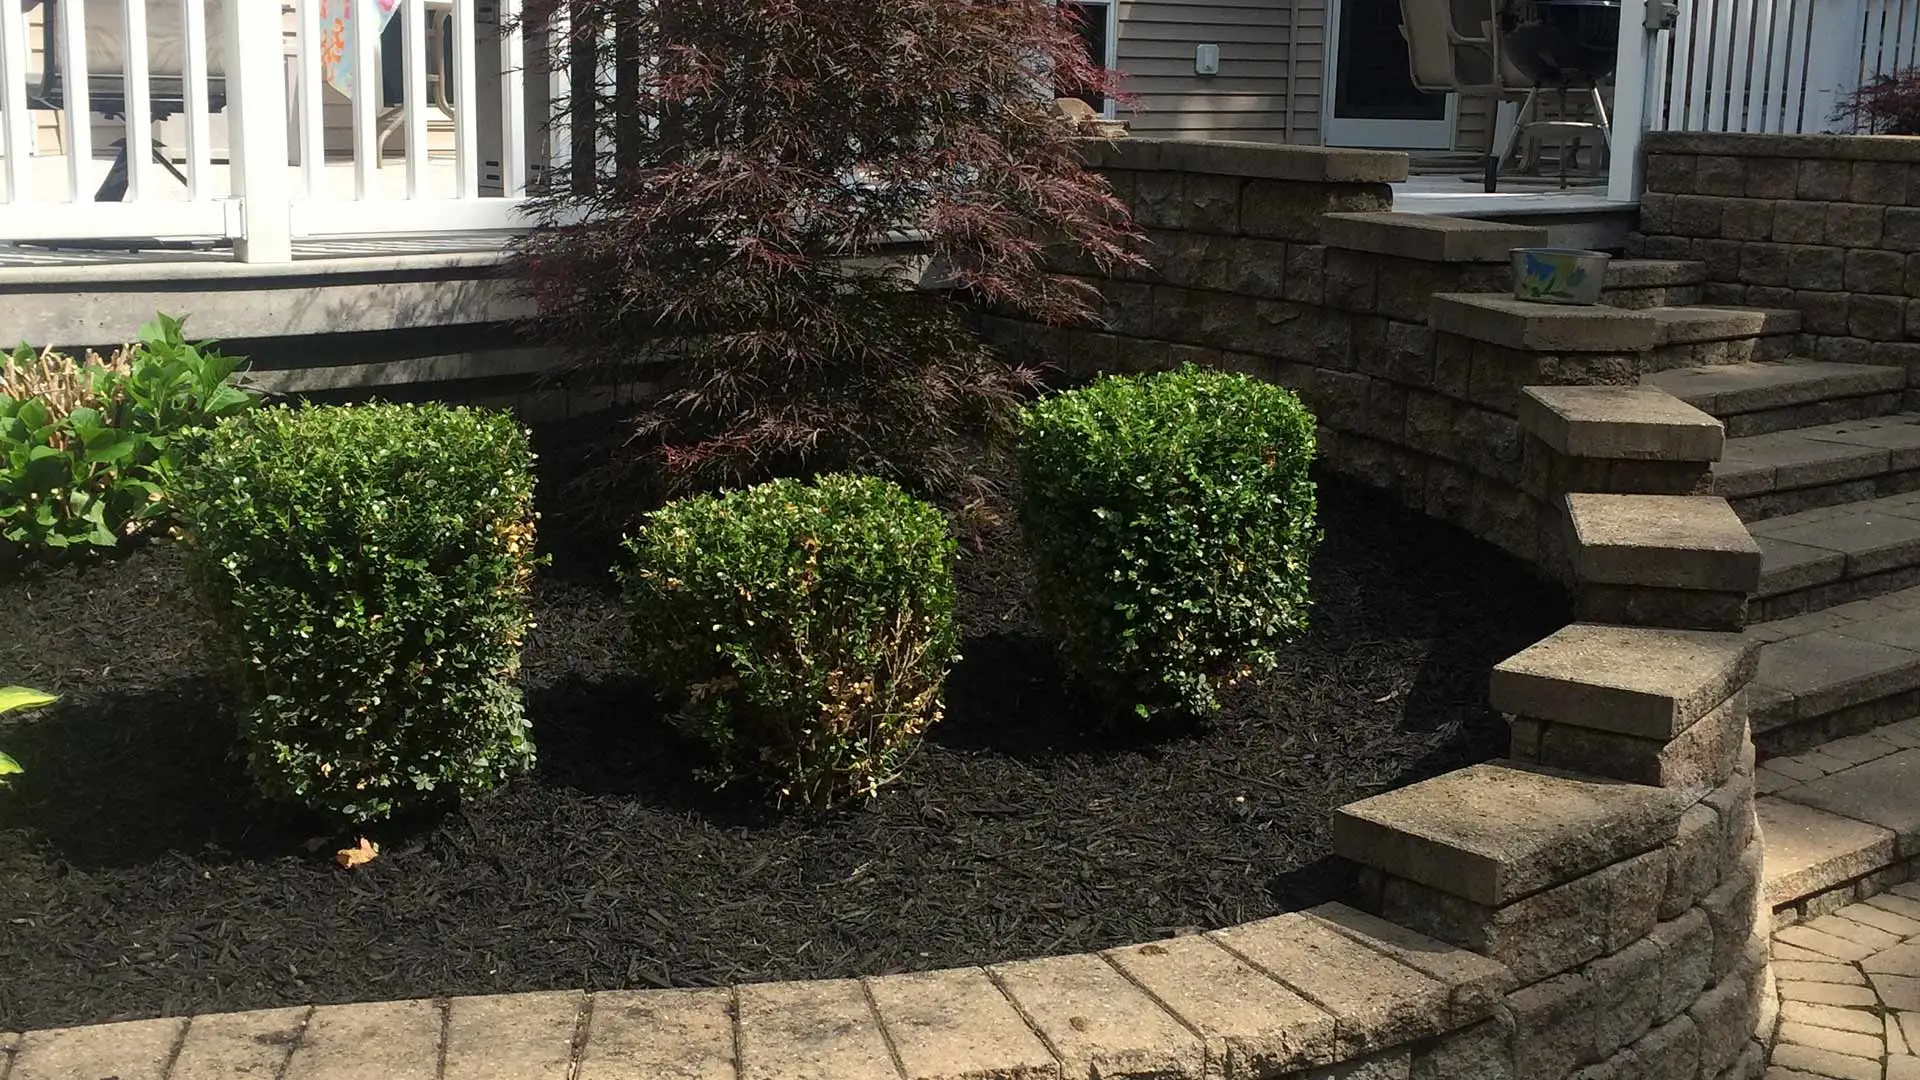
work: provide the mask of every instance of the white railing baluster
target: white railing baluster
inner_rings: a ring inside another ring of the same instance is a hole
[[[1793,19],[1787,48],[1783,55],[1786,73],[1780,115],[1776,130],[1783,133],[1800,133],[1804,131],[1804,115],[1814,6],[1819,0],[1793,0]]]
[[[1696,7],[1697,18],[1693,31],[1692,54],[1690,60],[1689,95],[1686,130],[1705,130],[1712,68],[1711,53],[1717,14],[1716,0],[1698,0]]]
[[[1675,66],[1672,30],[1661,30],[1654,35],[1650,62],[1650,85],[1646,117],[1643,126],[1648,130],[1665,130],[1671,126],[1668,118]]]
[[[1766,117],[1771,103],[1779,91],[1778,83],[1773,74],[1773,58],[1781,23],[1782,7],[1790,7],[1790,0],[1757,0],[1755,7],[1756,21],[1754,29],[1753,70],[1750,79],[1750,101],[1744,131],[1755,133],[1766,131]]]
[[[547,184],[556,183],[556,175],[570,166],[572,153],[571,110],[571,72],[574,59],[570,15],[567,3],[555,5],[554,13],[547,29],[552,57],[549,63],[549,158]]]
[[[1794,0],[1778,0],[1770,10],[1770,23],[1766,51],[1758,58],[1765,68],[1767,91],[1761,102],[1758,123],[1749,129],[1756,132],[1778,132],[1781,106],[1787,94],[1785,60],[1791,43],[1795,5]]]
[[[320,17],[320,0],[298,0],[298,92],[300,155],[304,193],[309,200],[325,196],[325,143],[323,37],[324,31]]]
[[[210,82],[209,45],[211,39],[204,0],[179,0],[182,4],[185,58],[184,84],[187,173],[190,199],[197,202],[212,199]],[[230,56],[222,56],[222,78],[228,97],[232,96],[236,80]],[[233,51],[227,30],[223,25],[219,37],[228,43],[228,55]]]
[[[1690,130],[1688,105],[1693,75],[1693,42],[1695,35],[1695,25],[1703,0],[1683,0],[1672,35],[1670,50],[1672,56],[1667,97],[1666,128],[1670,130]]]
[[[8,201],[14,204],[25,204],[33,194],[30,165],[35,139],[33,123],[26,102],[27,29],[24,12],[18,3],[0,3],[0,132],[4,132],[5,169]]]
[[[427,39],[424,0],[401,0],[404,93],[403,112],[406,146],[406,187],[408,199],[416,199],[422,196],[428,163]]]
[[[452,26],[454,69],[452,76],[453,92],[449,95],[453,103],[456,168],[455,196],[464,199],[478,198],[479,173],[476,117],[478,96],[476,57],[475,0],[454,0]],[[502,72],[502,82],[518,80],[519,74]]]
[[[124,28],[127,44],[123,80],[125,147],[128,166],[126,201],[136,201],[150,191],[153,174],[153,138],[149,72],[148,27],[146,0],[124,0]]]
[[[383,81],[378,50],[380,32],[378,7],[374,0],[351,0],[353,6],[350,21],[354,54],[354,72],[352,92],[355,198],[361,200],[377,197],[375,170],[382,165],[378,134],[378,113],[382,105]]]
[[[93,200],[91,106],[89,93],[84,0],[65,0],[58,9],[61,22],[62,50],[57,62],[61,65],[63,100],[62,112],[70,189],[70,201],[78,203]]]
[[[501,28],[501,99],[503,134],[501,148],[502,193],[508,198],[519,198],[525,196],[527,185],[527,126],[525,41],[520,0],[499,0],[499,24]]]
[[[1748,107],[1749,75],[1752,64],[1751,48],[1752,44],[1753,22],[1757,16],[1754,0],[1733,0],[1730,39],[1727,90],[1727,111],[1723,130],[1736,132],[1745,130],[1744,119]],[[1761,6],[1773,0],[1759,0]]]

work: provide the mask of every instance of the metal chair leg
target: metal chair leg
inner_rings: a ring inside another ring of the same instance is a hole
[[[116,153],[107,175],[93,197],[96,202],[123,202],[129,189],[129,148],[124,138],[113,143]],[[162,144],[156,140],[151,147],[152,158],[184,187],[190,186],[187,178],[164,154]]]
[[[1523,134],[1533,115],[1537,96],[1537,88],[1529,88],[1515,116],[1514,122],[1503,143],[1488,161],[1485,182],[1485,190],[1492,193],[1497,189],[1498,174],[1512,159]]]

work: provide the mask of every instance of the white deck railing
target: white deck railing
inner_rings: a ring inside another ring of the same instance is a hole
[[[1678,0],[1665,20],[1659,0],[1623,0],[1610,197],[1625,200],[1639,195],[1640,133],[1646,130],[1804,134],[1852,131],[1851,123],[1837,115],[1847,96],[1873,77],[1920,65],[1920,0]]]
[[[25,12],[18,0],[0,0],[0,241],[231,240],[243,261],[290,261],[295,240],[321,237],[424,234],[521,227],[520,207],[535,177],[550,165],[548,107],[568,73],[547,70],[545,41],[528,44],[519,25],[521,0],[53,0]],[[126,145],[125,195],[99,190],[113,165],[114,141]],[[165,129],[164,162],[155,159],[156,121]],[[383,9],[390,11],[385,34],[358,29],[381,26]]]

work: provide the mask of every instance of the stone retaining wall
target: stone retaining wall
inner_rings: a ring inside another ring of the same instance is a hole
[[[1212,143],[1165,143],[1138,139],[1092,145],[1089,152],[1146,229],[1153,268],[1102,279],[1091,266],[1064,261],[1062,268],[1096,284],[1107,299],[1100,328],[1046,328],[990,314],[988,333],[1005,348],[1057,364],[1071,376],[1158,369],[1193,362],[1251,372],[1296,389],[1319,417],[1321,454],[1329,464],[1542,566],[1557,567],[1565,528],[1558,498],[1568,490],[1691,492],[1705,488],[1708,460],[1664,462],[1656,482],[1642,465],[1599,461],[1574,469],[1521,423],[1524,386],[1632,384],[1667,344],[1655,319],[1623,308],[1555,309],[1503,300],[1511,247],[1546,242],[1543,229],[1466,219],[1390,213],[1391,181],[1405,177],[1404,155]],[[1649,280],[1630,291],[1660,291],[1664,283]]]
[[[1900,367],[1909,371],[1909,387],[1920,386],[1920,213],[1920,139],[1888,136],[1806,136],[1648,132],[1646,186],[1634,249],[1648,257],[1695,259],[1707,265],[1706,301],[1801,311],[1807,353],[1817,359]]]

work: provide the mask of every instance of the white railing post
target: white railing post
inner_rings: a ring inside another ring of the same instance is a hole
[[[1864,57],[1870,45],[1877,51],[1878,41],[1868,42],[1866,19],[1868,5],[1866,0],[1826,0],[1814,3],[1809,37],[1810,44],[1800,128],[1801,133],[1817,133],[1832,130],[1835,111],[1841,99],[1860,85]]]
[[[1623,0],[1621,5],[1619,41],[1614,80],[1614,104],[1611,131],[1608,189],[1608,200],[1622,202],[1636,201],[1640,195],[1642,172],[1641,141],[1649,118],[1647,107],[1650,74],[1656,75],[1648,61],[1656,33],[1646,28],[1647,0]]]
[[[236,254],[244,262],[291,262],[289,152],[282,15],[280,4],[231,0],[225,6],[227,56],[225,70],[227,90],[232,194],[240,203],[241,237],[236,240]]]

